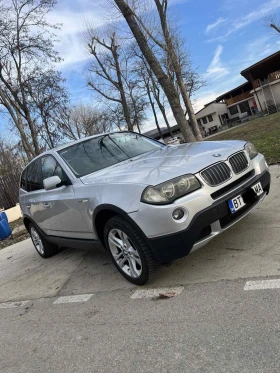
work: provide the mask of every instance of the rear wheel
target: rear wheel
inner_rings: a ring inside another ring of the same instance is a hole
[[[35,226],[31,223],[29,226],[29,232],[33,243],[36,250],[41,257],[46,258],[50,257],[54,255],[58,252],[58,247],[55,245],[48,242],[41,234]]]
[[[106,223],[104,231],[105,241],[106,247],[110,253],[114,264],[121,274],[129,281],[138,285],[143,285],[154,278],[159,271],[160,265],[143,238],[141,232],[122,217],[117,216],[112,218]]]

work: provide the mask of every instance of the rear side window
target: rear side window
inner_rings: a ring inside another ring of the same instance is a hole
[[[43,189],[43,181],[41,165],[41,160],[39,159],[30,164],[27,168],[27,192],[35,191],[38,190]]]
[[[55,176],[59,176],[62,181],[64,181],[68,180],[68,178],[66,174],[62,168],[53,156],[46,156],[41,158],[42,170],[43,180],[50,177]]]
[[[20,188],[24,190],[26,190],[26,181],[27,169],[23,169],[25,170],[22,172],[20,183]]]

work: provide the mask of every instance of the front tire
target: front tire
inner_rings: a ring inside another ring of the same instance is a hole
[[[29,233],[31,237],[34,246],[39,255],[43,258],[48,258],[54,255],[58,252],[58,247],[55,245],[50,243],[46,240],[35,226],[31,223],[30,222],[29,229]]]
[[[115,216],[106,223],[104,230],[105,245],[111,256],[114,264],[120,273],[130,282],[137,285],[143,285],[154,278],[160,269],[160,265],[145,241],[140,231],[132,225],[125,219],[119,216]]]

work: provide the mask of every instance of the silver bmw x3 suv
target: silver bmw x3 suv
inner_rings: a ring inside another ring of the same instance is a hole
[[[246,215],[257,206],[269,191],[270,185],[270,175],[264,156],[258,153],[253,144],[242,141],[199,142],[172,146],[168,146],[136,133],[124,131],[93,136],[48,151],[34,159],[24,170],[21,177],[19,198],[25,225],[30,233],[34,246],[43,259],[54,255],[60,247],[69,247],[87,249],[103,246],[109,252],[116,267],[123,276],[134,284],[142,285],[154,277],[161,265],[169,263],[208,243],[212,238],[221,233]]]

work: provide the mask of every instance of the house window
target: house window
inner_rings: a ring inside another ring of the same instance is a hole
[[[197,122],[200,127],[201,125],[201,119],[198,119]]]
[[[220,121],[222,125],[227,123],[227,121],[229,118],[228,114],[227,113],[221,114],[221,116],[219,116],[220,120]]]
[[[233,115],[238,114],[238,109],[237,105],[230,107],[229,110],[230,114]]]
[[[204,117],[202,118],[203,124],[207,124],[207,119],[208,118]]]
[[[212,115],[208,115],[208,121],[211,122],[213,121],[213,119]]]
[[[251,115],[250,107],[249,106],[248,101],[244,101],[246,102],[243,102],[239,104],[239,108],[241,113],[246,113],[247,111],[248,115]]]

